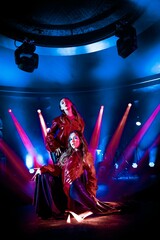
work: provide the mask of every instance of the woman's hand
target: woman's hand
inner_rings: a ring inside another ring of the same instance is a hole
[[[41,172],[40,168],[37,168],[37,169],[34,175],[31,180],[34,181],[35,181],[37,175],[40,174],[41,174]]]
[[[61,154],[61,149],[59,148],[58,147],[55,151],[56,156],[60,156]]]

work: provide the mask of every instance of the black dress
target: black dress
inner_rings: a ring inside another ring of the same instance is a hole
[[[36,214],[40,217],[44,219],[50,218],[51,217],[60,218],[64,216],[65,211],[67,207],[67,199],[63,189],[61,176],[54,176],[50,173],[46,172],[47,173],[37,174],[36,178],[34,195],[33,204],[35,208]]]

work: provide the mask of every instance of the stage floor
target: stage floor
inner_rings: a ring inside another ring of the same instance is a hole
[[[156,239],[159,232],[159,221],[158,221],[160,213],[159,184],[160,181],[156,181],[155,183],[144,189],[137,194],[132,195],[130,200],[133,201],[133,208],[126,212],[104,216],[95,216],[91,215],[79,223],[73,218],[71,218],[71,223],[67,223],[66,219],[57,219],[59,220],[52,219],[44,220],[40,218],[35,214],[35,210],[32,203],[21,202],[13,197],[12,193],[8,192],[1,202],[1,220],[2,224],[1,231],[2,236],[4,235],[6,239],[11,237],[13,238],[25,240],[40,239],[48,240],[53,239],[58,240],[71,239],[80,240],[85,239],[90,240],[101,239],[110,240],[121,239],[126,240],[136,239],[142,236],[152,235],[152,239]]]

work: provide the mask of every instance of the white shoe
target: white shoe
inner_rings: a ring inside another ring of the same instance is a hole
[[[67,219],[67,223],[70,223],[71,222],[70,215],[70,214],[75,218],[77,222],[81,222],[87,217],[92,214],[94,213],[90,211],[87,211],[78,215],[79,214],[77,214],[72,211],[67,211],[65,212],[69,213]]]

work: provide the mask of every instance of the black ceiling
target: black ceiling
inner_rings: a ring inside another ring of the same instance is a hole
[[[92,0],[88,1],[84,0],[78,1],[67,1],[56,0],[52,1],[44,1],[34,4],[28,1],[26,2],[14,2],[8,5],[7,1],[1,8],[0,21],[0,32],[10,38],[20,41],[22,41],[27,38],[35,41],[36,46],[60,47],[76,46],[95,42],[114,35],[116,23],[122,20],[132,24],[144,11],[143,7],[133,1],[119,0]]]

